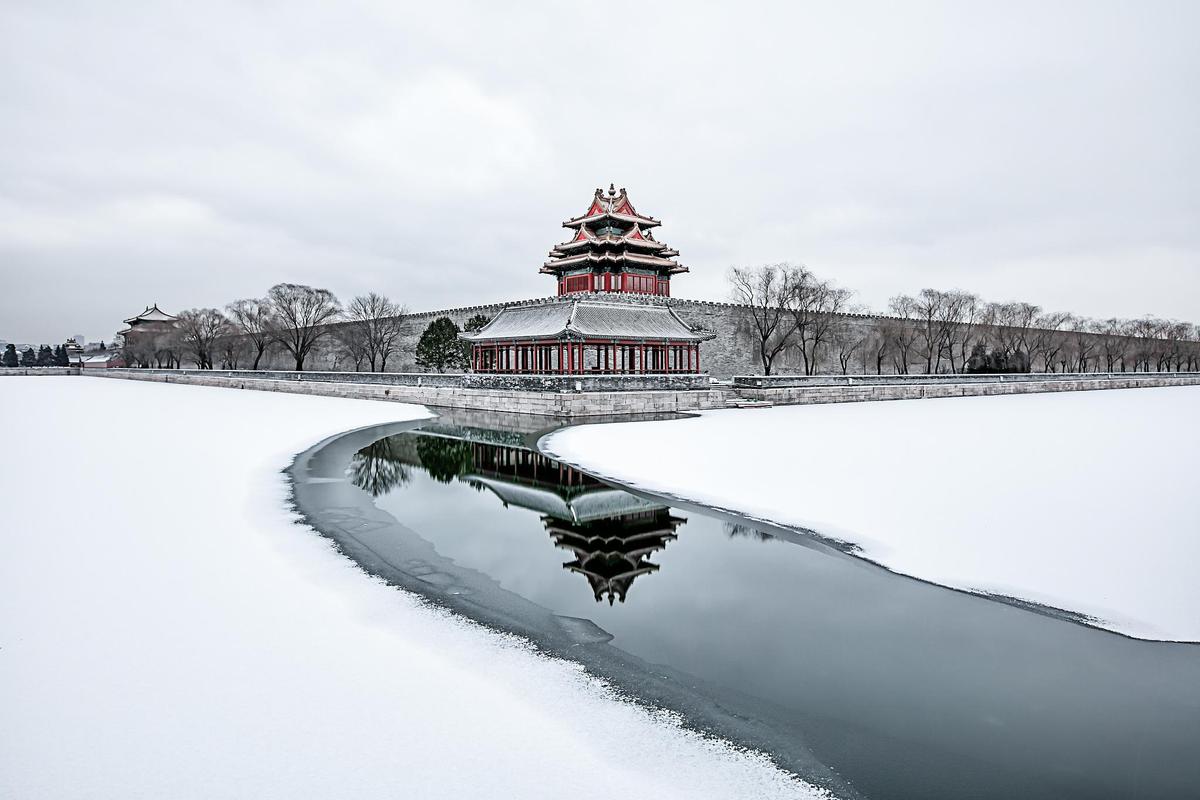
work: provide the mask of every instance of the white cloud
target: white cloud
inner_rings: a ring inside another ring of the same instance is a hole
[[[381,289],[417,309],[547,294],[552,286],[536,269],[595,186],[614,181],[665,223],[662,234],[694,271],[677,282],[680,296],[723,298],[728,265],[801,260],[881,306],[890,294],[936,284],[1004,294],[1087,313],[1200,317],[1200,154],[1200,107],[1193,98],[1200,62],[1188,35],[1200,20],[1196,6],[1062,6],[862,5],[841,8],[760,2],[737,7],[609,3],[602,11],[540,3],[518,7],[458,2],[414,6],[367,2],[334,8],[320,4],[109,7],[7,4],[0,12],[0,257],[8,290],[0,296],[1,337],[53,340],[78,327],[102,336],[149,299],[182,307],[218,305],[286,278],[324,284],[342,295]],[[44,288],[47,276],[79,289],[77,303]]]

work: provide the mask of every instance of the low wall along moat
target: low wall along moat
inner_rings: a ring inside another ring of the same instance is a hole
[[[538,415],[567,419],[603,416],[690,412],[741,405],[810,404],[1115,389],[1200,385],[1200,373],[1157,373],[910,376],[741,376],[724,385],[684,380],[697,376],[610,376],[568,377],[507,375],[449,375],[417,373],[331,373],[182,370],[108,369],[85,373],[89,376],[416,403],[431,406]]]

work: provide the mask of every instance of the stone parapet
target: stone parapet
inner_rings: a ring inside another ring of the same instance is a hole
[[[240,379],[373,384],[389,386],[401,386],[453,388],[462,386],[463,374],[424,373],[386,373],[331,371],[256,370],[194,370],[190,369],[120,368],[107,371],[115,373],[131,372],[177,376],[188,374]]]
[[[121,369],[107,370],[113,374],[122,373],[153,374],[171,376],[191,375],[246,380],[325,382],[406,387],[493,389],[552,392],[639,391],[674,391],[708,389],[711,383],[708,374],[676,374],[656,373],[619,375],[609,374],[548,375],[519,373],[391,373],[261,370]]]
[[[779,404],[810,404],[927,398],[1002,395],[1032,393],[1200,385],[1200,373],[1118,373],[1091,375],[1038,374],[1017,376],[840,376],[846,380],[831,380],[832,376],[820,376],[807,381],[797,376],[781,376],[778,382],[756,376],[735,378],[734,393],[744,399]]]
[[[812,404],[1116,389],[1200,385],[1200,373],[1126,373],[1093,375],[915,376],[781,376],[775,381],[757,376],[739,377],[736,387],[687,388],[686,384],[646,388],[632,379],[690,378],[698,376],[592,376],[573,379],[566,390],[556,382],[540,383],[551,376],[509,375],[434,376],[458,381],[447,385],[422,385],[400,382],[333,380],[327,376],[309,380],[314,373],[297,373],[306,377],[269,378],[272,373],[248,372],[249,377],[219,371],[110,369],[85,372],[85,377],[101,377],[413,403],[436,407],[570,419],[588,417],[663,414],[725,408],[732,402],[746,401],[774,404]],[[631,379],[621,390],[596,388],[604,383],[584,383],[615,377]],[[464,385],[463,378],[507,379],[490,386]],[[63,367],[61,374],[80,374]]]
[[[80,371],[78,367],[18,367],[14,368],[0,367],[0,377],[9,376],[56,376],[79,375]]]
[[[562,392],[496,388],[467,388],[459,386],[424,386],[300,379],[273,380],[259,377],[262,373],[254,373],[252,378],[224,375],[217,371],[199,371],[114,369],[90,372],[85,376],[318,395],[326,396],[414,403],[429,406],[534,415],[565,419],[585,417],[668,413],[726,407],[726,392],[719,389],[685,390],[651,390]]]

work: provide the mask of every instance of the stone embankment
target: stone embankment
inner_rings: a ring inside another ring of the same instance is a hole
[[[1200,373],[1044,373],[989,375],[825,376],[741,376],[733,378],[732,389],[742,399],[776,404],[811,404],[948,397],[958,397],[1196,385],[1200,385]]]
[[[706,388],[693,388],[696,381],[674,381],[698,376],[662,376],[662,383],[655,383],[656,376],[617,376],[518,376],[490,376],[492,385],[481,388],[473,384],[485,376],[396,373],[231,372],[200,370],[97,369],[96,377],[127,379],[415,403],[431,406],[536,415],[567,419],[600,416],[649,414],[694,411],[725,407],[727,391],[707,385],[707,376],[701,376]],[[521,381],[532,382],[529,389],[521,387]]]
[[[1125,373],[982,375],[839,376],[740,376],[720,385],[701,375],[562,376],[400,373],[108,369],[85,372],[89,376],[416,403],[435,407],[544,416],[562,419],[700,411],[709,409],[784,404],[809,404],[1199,385],[1200,373]],[[2,374],[52,374],[48,369],[15,369]],[[63,368],[53,374],[79,374],[78,370]]]
[[[77,375],[81,373],[78,367],[0,367],[0,377],[7,376],[54,376]]]

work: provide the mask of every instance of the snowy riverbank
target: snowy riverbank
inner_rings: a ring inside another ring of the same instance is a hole
[[[624,483],[788,525],[805,527],[859,546],[864,556],[896,571],[952,587],[1009,596],[1094,617],[1098,626],[1142,638],[1200,642],[1200,589],[1193,572],[1200,559],[1200,505],[1196,501],[1200,468],[1200,387],[1176,387],[1058,394],[903,401],[709,412],[692,419],[572,427],[549,436],[542,445],[552,456]]]
[[[759,758],[687,733],[668,721],[612,697],[573,665],[544,658],[513,641],[424,606],[412,597],[367,578],[319,537],[293,523],[282,469],[297,452],[330,435],[356,427],[425,416],[420,406],[79,378],[0,379],[0,407],[9,423],[0,458],[0,585],[4,586],[0,611],[0,795],[26,798],[223,797],[801,797],[815,794]]]

